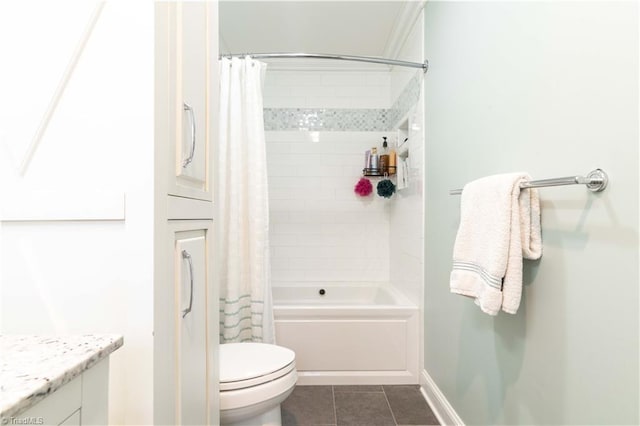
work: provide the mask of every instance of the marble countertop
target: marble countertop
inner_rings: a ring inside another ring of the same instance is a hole
[[[103,359],[123,345],[123,337],[118,335],[83,335],[61,336],[13,335],[0,335],[0,418],[12,417],[29,408]]]

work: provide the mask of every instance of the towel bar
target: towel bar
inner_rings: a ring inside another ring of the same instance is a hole
[[[521,183],[519,188],[533,188],[568,185],[582,184],[587,186],[587,188],[593,192],[599,192],[604,190],[608,183],[608,176],[602,169],[596,169],[588,173],[586,177],[582,176],[574,176],[536,180]],[[462,193],[462,189],[449,190],[449,195],[459,195]]]

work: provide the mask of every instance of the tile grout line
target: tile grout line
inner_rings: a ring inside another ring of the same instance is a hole
[[[388,398],[384,389],[384,387],[382,387],[383,391],[383,394],[387,403],[395,425],[397,426],[398,424],[395,417],[394,413],[389,402]]]
[[[331,387],[332,391],[333,403],[334,421],[334,424],[337,426],[337,413],[335,395],[335,390],[333,384]]]

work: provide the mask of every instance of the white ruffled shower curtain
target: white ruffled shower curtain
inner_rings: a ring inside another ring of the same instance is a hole
[[[216,182],[216,242],[217,260],[213,268],[220,290],[220,342],[274,342],[273,315],[271,297],[269,243],[269,217],[266,152],[263,113],[262,84],[267,65],[247,57],[243,58],[221,59],[220,94],[220,119],[219,136],[217,141]]]

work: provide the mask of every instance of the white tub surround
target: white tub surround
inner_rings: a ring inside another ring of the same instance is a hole
[[[0,352],[2,356],[2,363],[0,373],[0,422],[9,421],[52,394],[61,387],[71,382],[86,371],[106,358],[114,351],[123,345],[123,337],[116,335],[49,336],[19,335],[1,335],[0,340]]]
[[[340,384],[417,384],[419,380],[418,368],[419,308],[396,289],[387,285],[351,283],[301,283],[284,285],[274,285],[274,312],[277,344],[296,351],[296,365],[298,372],[298,385]]]

